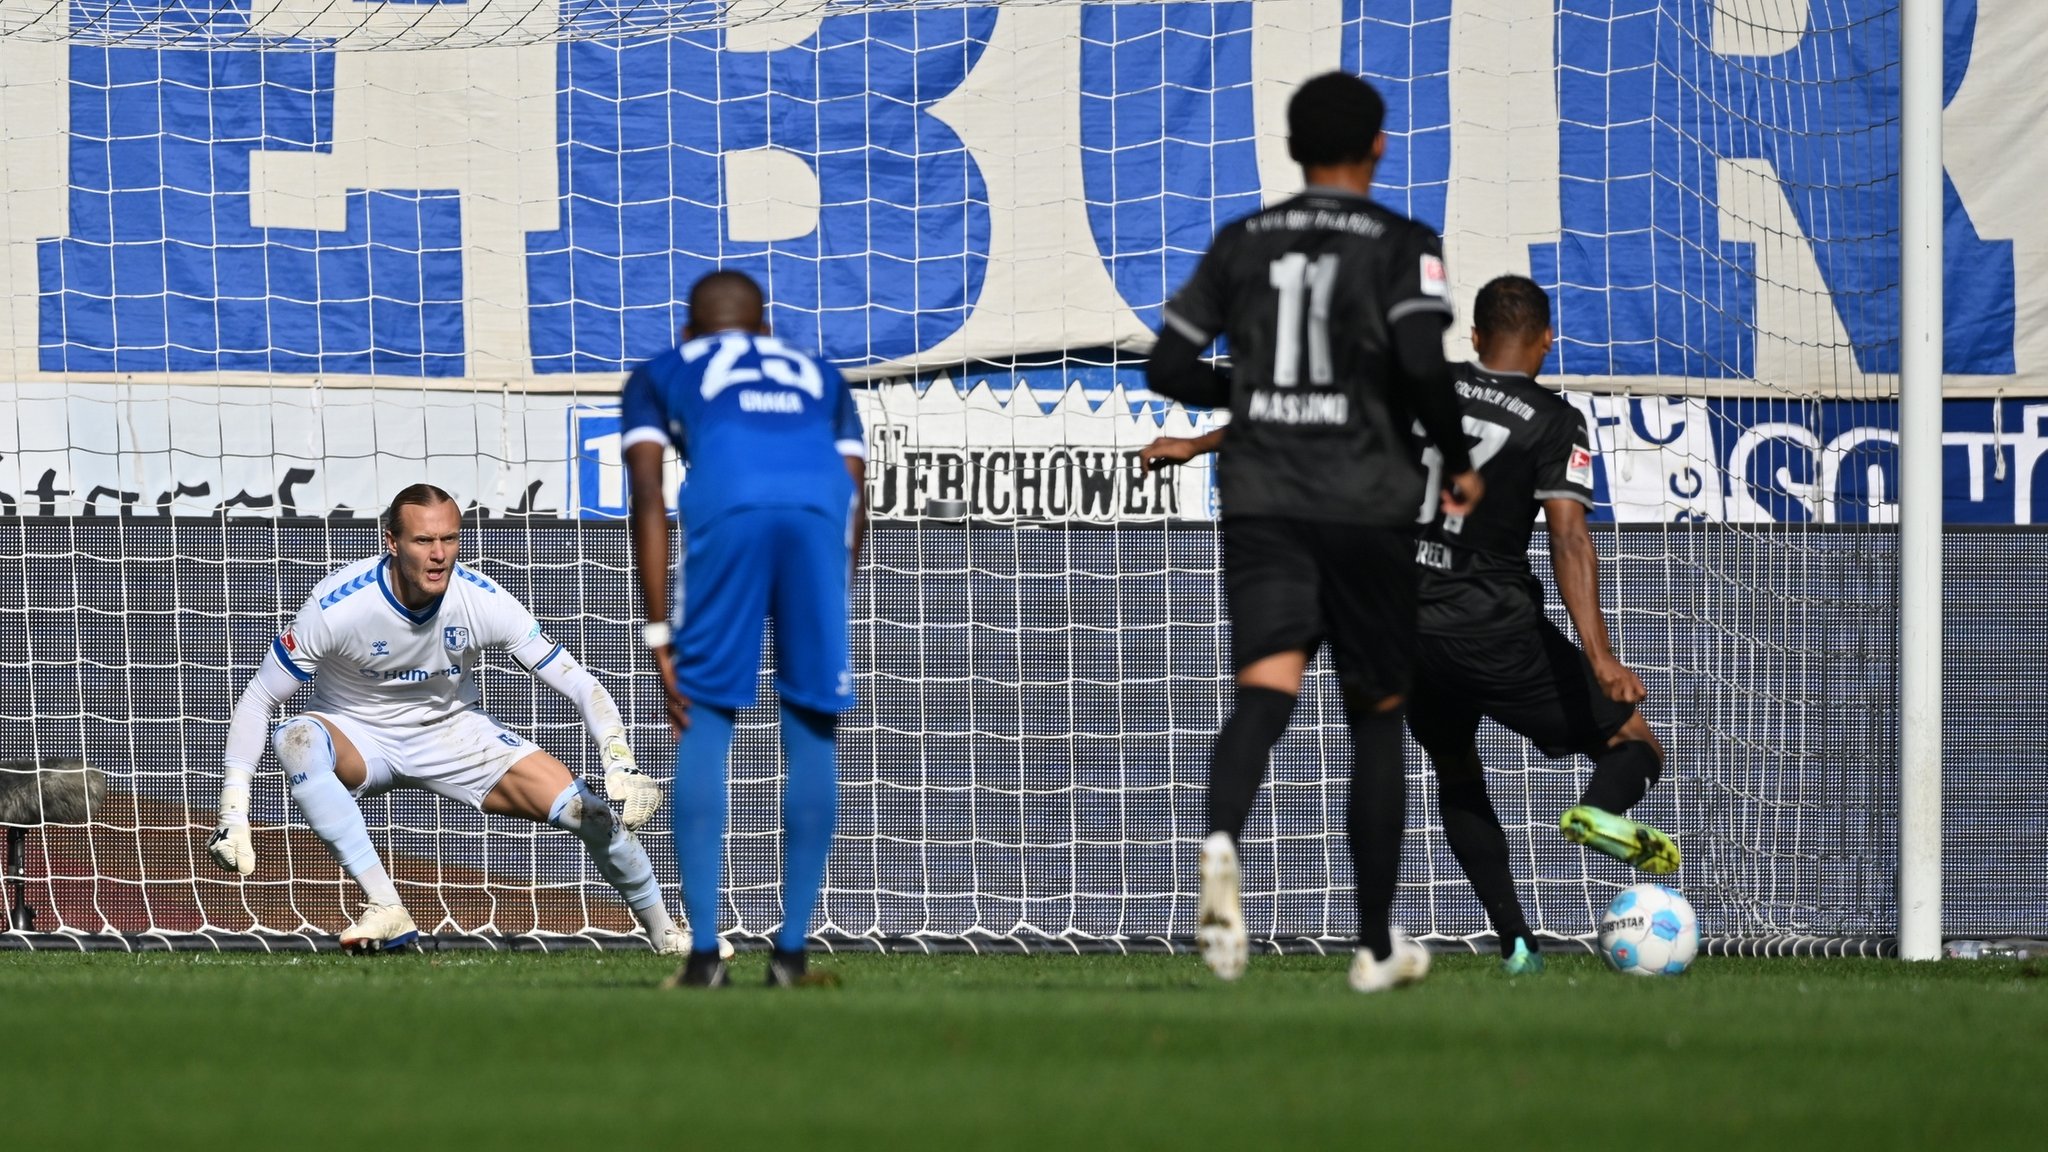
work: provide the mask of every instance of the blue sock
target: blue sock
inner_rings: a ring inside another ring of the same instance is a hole
[[[694,951],[716,950],[723,850],[727,818],[727,773],[735,719],[734,711],[698,703],[690,709],[691,724],[679,741],[671,798],[673,828],[685,907],[689,917]]]
[[[775,947],[786,952],[804,949],[808,930],[824,878],[827,859],[836,825],[837,803],[836,755],[836,716],[782,702],[780,730],[788,767],[784,809],[784,829],[783,922],[776,935]]]

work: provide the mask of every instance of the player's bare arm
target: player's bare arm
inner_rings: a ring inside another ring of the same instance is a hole
[[[1603,692],[1617,702],[1635,704],[1645,699],[1646,689],[1639,677],[1614,656],[1599,602],[1597,553],[1588,532],[1585,506],[1575,499],[1557,498],[1543,501],[1551,559],[1558,590]]]
[[[668,577],[671,548],[669,521],[664,494],[664,459],[667,446],[651,441],[629,445],[624,453],[629,493],[629,519],[636,577],[642,599],[644,619],[656,625],[669,619]],[[665,705],[672,729],[679,734],[688,728],[690,702],[680,691],[676,677],[671,644],[648,644],[663,686]]]
[[[1215,429],[1199,437],[1185,437],[1163,436],[1156,438],[1141,450],[1141,458],[1148,473],[1187,462],[1197,457],[1219,451],[1228,426]]]

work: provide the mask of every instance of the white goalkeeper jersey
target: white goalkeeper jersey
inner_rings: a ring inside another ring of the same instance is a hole
[[[477,665],[484,648],[504,648],[527,669],[537,672],[562,656],[562,648],[546,636],[530,611],[507,591],[461,564],[455,565],[444,596],[418,613],[406,608],[393,593],[388,554],[350,564],[316,586],[294,623],[274,640],[272,654],[293,677],[314,684],[310,710],[338,713],[377,726],[409,726],[429,724],[478,705]]]

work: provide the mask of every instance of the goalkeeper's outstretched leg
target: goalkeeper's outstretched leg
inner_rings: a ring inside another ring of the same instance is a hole
[[[481,807],[486,812],[546,823],[574,834],[583,842],[599,874],[618,892],[643,928],[656,952],[672,953],[684,950],[684,937],[665,907],[650,859],[645,849],[587,784],[574,778],[565,765],[549,753],[537,749],[513,764],[485,796]]]
[[[408,784],[464,801],[486,812],[542,822],[572,833],[584,842],[597,869],[628,905],[658,952],[686,951],[686,940],[665,908],[648,854],[588,784],[575,780],[559,759],[524,742],[475,739],[501,730],[480,714],[481,725],[454,723],[440,742],[449,746],[502,746],[516,757],[493,781],[491,766],[472,757],[453,757],[454,763],[433,764],[431,752],[413,748],[414,771],[402,779],[387,767],[391,751],[387,739],[356,722],[308,715],[293,719],[277,729],[276,746],[293,795],[311,826],[364,891],[368,904],[362,916],[340,935],[343,948],[352,951],[392,950],[412,942],[419,934],[371,843],[353,792],[366,796]],[[367,760],[358,745],[367,743],[374,751]]]

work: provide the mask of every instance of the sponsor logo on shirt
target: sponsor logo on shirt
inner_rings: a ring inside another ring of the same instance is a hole
[[[1593,485],[1592,468],[1593,455],[1588,448],[1581,446],[1574,446],[1569,456],[1566,475],[1569,482],[1589,488]]]
[[[443,630],[444,647],[451,652],[459,652],[465,649],[470,641],[470,630],[465,626],[445,626]]]
[[[389,642],[381,639],[372,641],[371,646],[372,655],[389,655]]]
[[[458,678],[461,670],[458,666],[450,666],[444,669],[427,669],[381,670],[369,668],[360,669],[361,675],[368,680],[398,681],[408,683],[422,683],[438,676]]]

